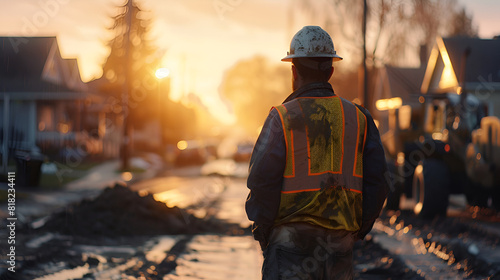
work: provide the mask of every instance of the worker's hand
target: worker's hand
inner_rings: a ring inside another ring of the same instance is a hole
[[[255,240],[259,241],[260,246],[263,252],[266,248],[267,248],[268,244],[269,229],[262,226],[259,226],[254,223],[252,228],[252,232]]]
[[[264,250],[268,247],[269,243],[268,244],[267,240],[259,240],[259,243],[262,251],[266,251]]]
[[[354,242],[361,241],[364,239],[364,235],[359,232],[361,231],[356,231],[358,232],[354,233]]]

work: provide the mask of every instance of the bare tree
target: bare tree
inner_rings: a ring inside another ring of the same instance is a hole
[[[478,31],[476,26],[474,26],[472,16],[468,15],[466,10],[467,9],[463,8],[453,15],[448,35],[451,36],[461,36],[474,37],[478,37]]]
[[[434,44],[436,36],[463,35],[473,36],[477,33],[473,27],[472,18],[467,15],[465,8],[458,8],[457,0],[372,0],[368,2],[367,37],[367,49],[369,66],[375,67],[385,64],[403,64],[408,54],[412,54],[417,58],[421,44],[429,48]],[[324,27],[336,36],[336,41],[341,41],[347,49],[352,49],[348,55],[358,55],[357,61],[361,64],[362,46],[362,38],[361,27],[363,3],[359,0],[324,0],[320,1],[306,0],[295,0],[296,9],[302,10],[313,18],[322,18]]]

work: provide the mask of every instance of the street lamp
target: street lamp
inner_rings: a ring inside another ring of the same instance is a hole
[[[166,94],[168,95],[170,88],[169,90],[170,84],[170,70],[167,68],[160,68],[156,70],[155,75],[158,80],[158,93],[160,125],[160,146],[161,144],[160,150],[163,154],[163,152],[165,148],[165,120],[164,114],[163,112],[164,108],[162,108],[163,102],[161,86],[161,80],[166,78],[167,86],[166,90]],[[164,156],[162,153],[162,157]]]

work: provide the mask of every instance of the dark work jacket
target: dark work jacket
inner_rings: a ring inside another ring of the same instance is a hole
[[[286,146],[281,119],[276,109],[272,109],[265,122],[254,148],[251,159],[247,186],[250,190],[245,206],[248,218],[254,222],[253,229],[254,236],[264,247],[267,243],[269,235],[278,214],[286,160]],[[390,186],[390,177],[385,160],[384,153],[378,130],[369,112],[365,108],[357,106],[366,116],[367,124],[367,131],[366,140],[363,152],[363,198],[362,223],[357,235],[362,240],[371,229],[381,210]],[[311,83],[300,88],[289,96],[284,103],[298,97],[326,97],[335,95],[330,83]]]

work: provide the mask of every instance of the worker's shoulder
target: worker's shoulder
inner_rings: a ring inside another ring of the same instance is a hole
[[[295,98],[295,99],[290,100],[283,103],[279,105],[275,106],[272,107],[271,111],[275,111],[277,113],[282,114],[294,109],[294,108],[298,108],[299,98]]]
[[[372,116],[368,109],[364,107],[361,105],[354,103],[350,102],[353,104],[368,118],[372,118]]]
[[[342,97],[338,96],[343,102],[343,104],[349,104],[356,107],[357,108],[367,117],[372,117],[370,112],[364,107],[363,106],[348,100]]]
[[[280,114],[281,116],[280,109],[281,111],[283,110],[279,108],[284,104],[280,104],[282,105],[272,106],[270,109],[267,118],[269,121],[280,120],[281,118]]]

